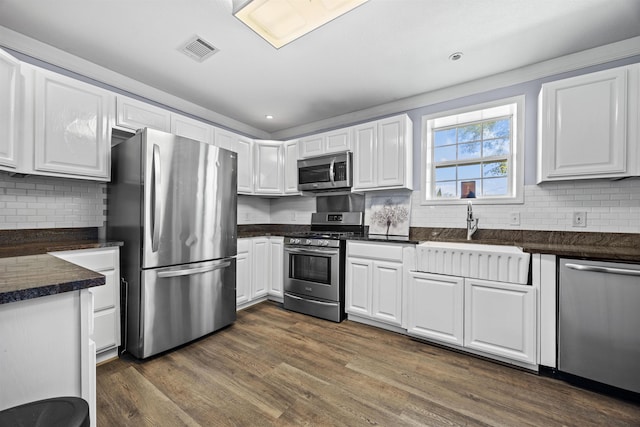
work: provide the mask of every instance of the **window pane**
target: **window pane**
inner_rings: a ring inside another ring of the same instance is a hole
[[[458,159],[462,159],[481,158],[481,142],[476,142],[474,143],[470,143],[460,144],[458,147]]]
[[[480,140],[482,133],[482,124],[476,124],[472,125],[464,126],[457,129],[459,130],[458,134],[458,142],[466,142]]]
[[[510,139],[492,139],[490,140],[485,140],[483,143],[483,156],[491,156],[508,155],[510,147]]]
[[[506,160],[501,162],[497,162],[487,163],[483,165],[483,177],[493,177],[506,176],[508,172],[507,164]]]
[[[435,190],[435,198],[457,198],[456,189],[457,191],[457,181],[446,181],[444,182],[436,182]]]
[[[434,131],[434,146],[438,147],[443,145],[447,145],[456,144],[456,129],[455,128],[451,129]]]
[[[510,118],[485,122],[483,122],[483,139],[500,138],[508,138],[510,134]]]
[[[473,165],[458,166],[458,180],[464,180],[477,179],[481,178],[481,164],[471,164]]]
[[[506,177],[502,178],[492,178],[483,180],[483,196],[502,196],[507,195],[508,185],[508,181]]]
[[[456,166],[451,166],[453,167],[442,167],[436,168],[435,180],[437,181],[454,180],[456,179]]]
[[[440,147],[434,148],[434,162],[452,161],[456,160],[456,145]]]

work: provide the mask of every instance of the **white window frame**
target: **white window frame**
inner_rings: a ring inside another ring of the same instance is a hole
[[[524,132],[525,110],[525,95],[513,97],[469,106],[458,109],[422,116],[421,167],[421,205],[451,205],[466,204],[471,200],[476,204],[515,204],[524,202]],[[433,129],[447,126],[460,125],[504,116],[505,108],[510,108],[513,112],[511,147],[509,159],[509,184],[510,194],[504,196],[482,197],[473,199],[453,198],[436,198],[434,194],[435,188],[435,171],[433,157]]]

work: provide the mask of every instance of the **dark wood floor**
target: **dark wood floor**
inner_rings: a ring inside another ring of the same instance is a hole
[[[277,304],[266,302],[241,311],[234,325],[182,348],[144,362],[125,357],[98,367],[97,390],[98,426],[261,426],[270,425],[347,426],[370,425],[392,426],[411,425],[444,426],[640,426],[640,405],[586,391],[559,381],[412,340],[408,337],[349,321],[337,324],[282,310]]]

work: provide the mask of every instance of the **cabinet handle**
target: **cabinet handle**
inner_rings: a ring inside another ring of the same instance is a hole
[[[640,270],[627,269],[607,267],[568,263],[564,265],[570,269],[589,272],[594,272],[616,274],[621,275],[636,276],[640,276]]]

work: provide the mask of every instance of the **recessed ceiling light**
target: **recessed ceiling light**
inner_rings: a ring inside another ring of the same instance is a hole
[[[463,55],[463,53],[461,52],[455,52],[450,55],[449,58],[452,61],[456,61],[461,59]]]
[[[265,117],[267,120],[271,120],[275,118],[274,117],[273,115],[265,115]]]

